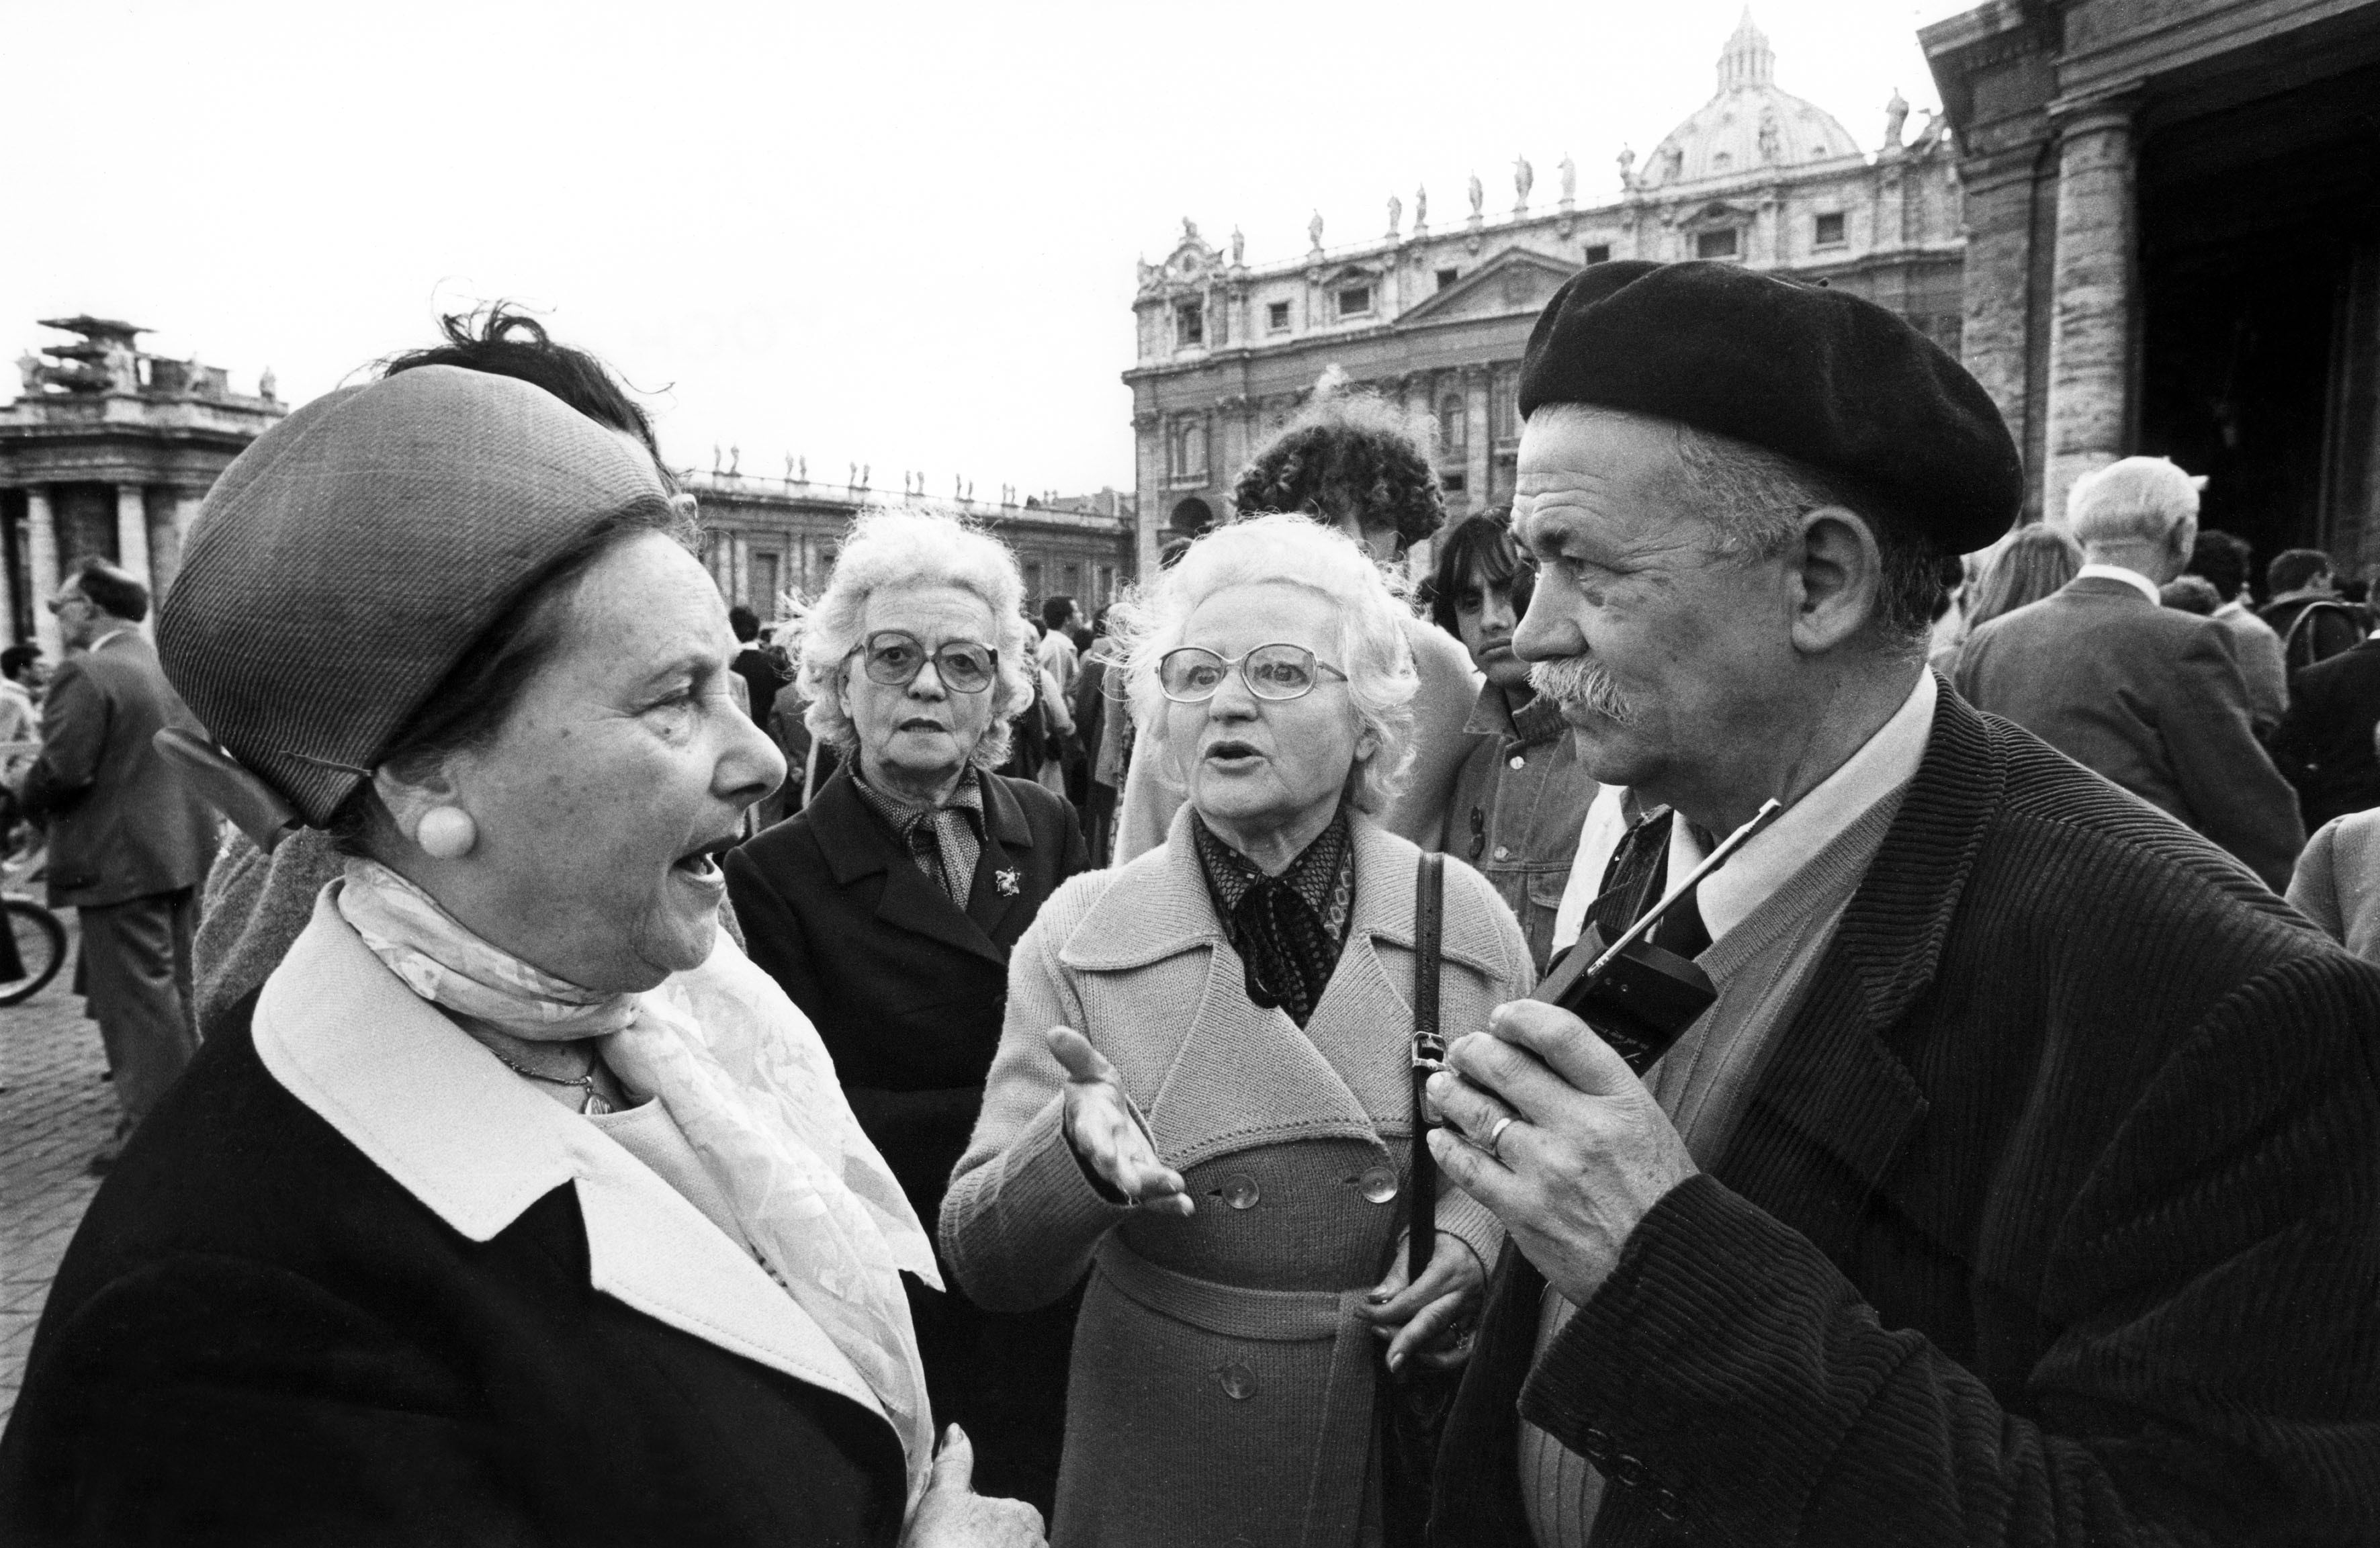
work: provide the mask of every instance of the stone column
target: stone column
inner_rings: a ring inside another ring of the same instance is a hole
[[[119,567],[147,586],[152,580],[145,498],[142,487],[137,484],[123,484],[116,487],[117,505],[116,526]]]
[[[2132,289],[2136,261],[2132,110],[2130,101],[2095,103],[2079,107],[2059,121],[2058,170],[2043,490],[2045,517],[2063,522],[2068,492],[2079,477],[2124,455],[2129,429],[2132,368]]]
[[[30,599],[35,639],[53,666],[64,656],[56,619],[45,605],[55,593],[60,580],[60,550],[55,514],[46,486],[27,488],[27,510],[29,575],[28,592]]]
[[[2034,142],[2003,153],[1970,158],[1961,164],[1961,177],[1967,193],[1965,253],[1962,284],[1961,363],[1994,399],[2028,466],[2029,504],[2037,500],[2040,467],[2039,425],[2031,397],[2032,351],[2047,344],[2034,337],[2036,202],[2041,146]]]

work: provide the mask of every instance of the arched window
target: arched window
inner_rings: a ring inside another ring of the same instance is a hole
[[[1210,507],[1202,500],[1192,496],[1182,501],[1173,508],[1168,524],[1172,531],[1186,537],[1196,538],[1214,526],[1214,517]]]

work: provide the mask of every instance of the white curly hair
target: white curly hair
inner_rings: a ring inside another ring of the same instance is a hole
[[[1157,677],[1161,658],[1183,643],[1191,616],[1208,599],[1238,587],[1260,584],[1292,585],[1322,597],[1337,607],[1339,641],[1334,664],[1349,674],[1348,692],[1362,731],[1370,733],[1375,747],[1357,760],[1349,783],[1349,800],[1360,812],[1378,813],[1392,799],[1412,759],[1413,720],[1411,703],[1419,684],[1405,631],[1412,614],[1379,567],[1350,538],[1303,516],[1278,513],[1231,524],[1195,540],[1177,563],[1111,617],[1127,653],[1126,676],[1135,731],[1144,749],[1162,750],[1169,706]],[[1161,756],[1152,766],[1168,784],[1177,784]]]
[[[1014,555],[1004,543],[954,513],[934,507],[865,510],[847,530],[827,587],[802,622],[797,688],[808,702],[804,720],[814,735],[848,757],[857,752],[856,732],[842,706],[841,691],[861,637],[868,599],[878,591],[951,586],[983,599],[994,618],[997,661],[990,724],[970,755],[974,765],[990,769],[1006,759],[1013,737],[1013,719],[1031,702],[1034,690],[1034,635],[1024,614],[1024,584]]]

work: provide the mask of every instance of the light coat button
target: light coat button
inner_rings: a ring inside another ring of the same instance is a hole
[[[1508,860],[1511,856],[1511,852],[1508,846],[1500,846],[1495,850],[1495,858],[1500,861]]]
[[[1513,770],[1520,770],[1525,768],[1526,760],[1525,756],[1515,755],[1509,761],[1509,768]]]
[[[1257,1385],[1254,1373],[1243,1364],[1234,1362],[1222,1367],[1217,1373],[1219,1384],[1225,1394],[1233,1401],[1247,1401],[1257,1395]]]
[[[1400,1191],[1399,1179],[1394,1168],[1385,1166],[1377,1166],[1363,1172],[1358,1180],[1363,1196],[1373,1204],[1386,1204],[1395,1200]]]
[[[1223,1180],[1220,1192],[1226,1204],[1233,1210],[1244,1211],[1256,1206],[1262,1195],[1255,1179],[1245,1174],[1232,1174]]]

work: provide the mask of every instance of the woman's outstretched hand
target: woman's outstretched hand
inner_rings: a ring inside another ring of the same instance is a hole
[[[1057,1025],[1046,1034],[1050,1051],[1067,1071],[1062,1117],[1065,1137],[1090,1174],[1123,1200],[1155,1212],[1188,1215],[1195,1211],[1181,1174],[1164,1166],[1122,1088],[1113,1066],[1078,1031]]]
[[[1408,1281],[1408,1253],[1402,1239],[1388,1276],[1372,1290],[1361,1314],[1374,1324],[1377,1336],[1390,1340],[1385,1360],[1391,1372],[1401,1370],[1407,1358],[1416,1359],[1428,1369],[1453,1369],[1467,1361],[1471,1345],[1457,1331],[1466,1327],[1475,1314],[1486,1279],[1485,1269],[1472,1249],[1457,1236],[1442,1231],[1437,1235],[1430,1263],[1418,1282]]]
[[[954,1424],[947,1428],[933,1464],[928,1485],[901,1539],[901,1548],[1046,1548],[1043,1520],[1037,1509],[1021,1500],[978,1496],[972,1489],[973,1447],[963,1431]]]

